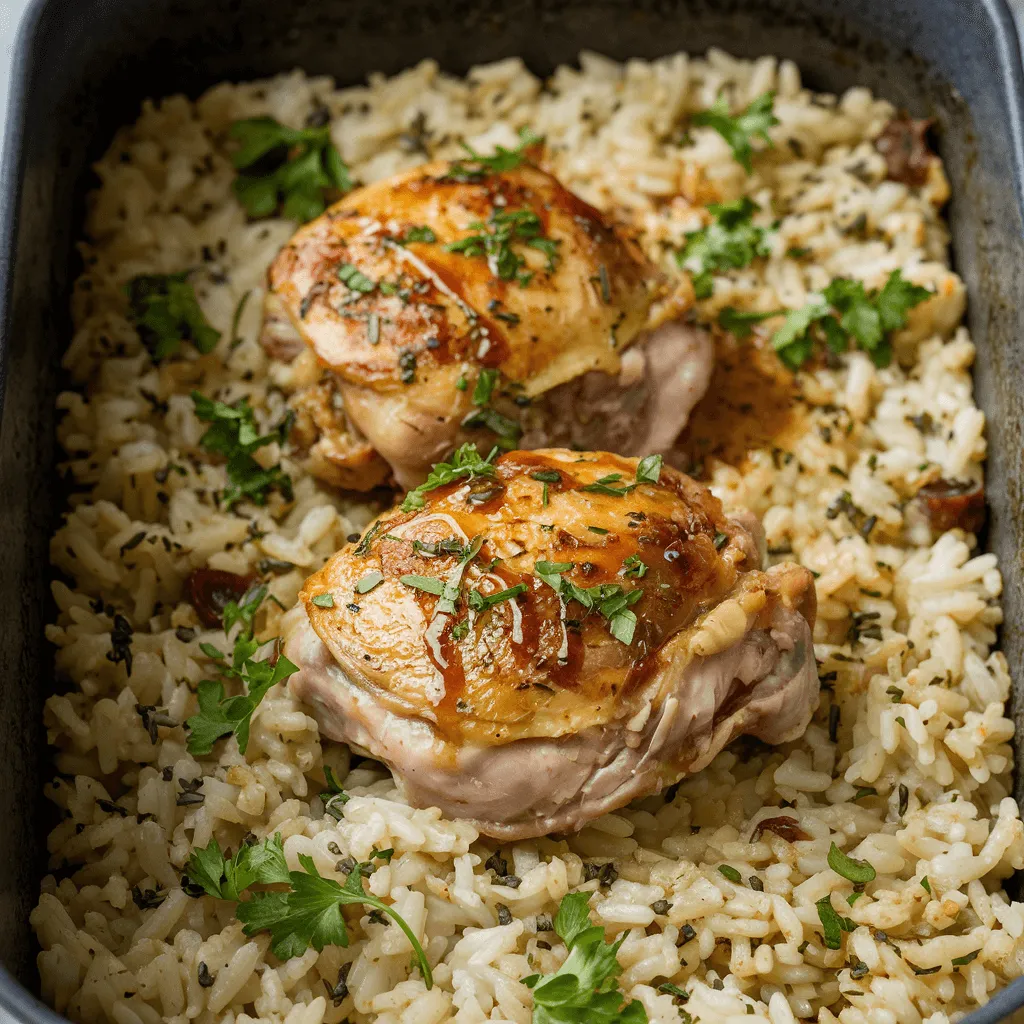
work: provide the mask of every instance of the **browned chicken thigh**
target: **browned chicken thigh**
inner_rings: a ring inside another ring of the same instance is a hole
[[[467,447],[451,464],[435,468],[425,486],[381,518],[308,580],[288,624],[285,654],[301,668],[291,681],[293,692],[311,708],[325,736],[349,743],[388,763],[411,802],[471,820],[488,836],[519,838],[582,828],[588,821],[701,768],[729,741],[743,732],[775,744],[795,738],[807,726],[819,691],[811,637],[815,603],[811,573],[792,564],[761,571],[759,527],[749,514],[728,515],[707,489],[652,457],[643,460],[560,449],[509,452],[488,463]]]
[[[673,291],[636,245],[550,175],[528,163],[500,170],[471,161],[434,163],[360,189],[299,230],[271,266],[263,342],[272,356],[309,361],[313,389],[330,376],[337,400],[329,407],[298,394],[300,448],[309,451],[312,472],[339,486],[376,486],[389,466],[400,486],[416,486],[436,463],[464,441],[507,448],[554,444],[638,454],[669,449],[708,384],[713,350],[704,331],[679,319],[693,300],[689,282],[677,281]]]

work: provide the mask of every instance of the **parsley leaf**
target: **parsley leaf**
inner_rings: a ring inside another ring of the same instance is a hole
[[[243,843],[232,858],[223,854],[215,837],[206,848],[193,850],[185,869],[191,887],[198,887],[208,894],[220,899],[239,901],[243,891],[253,884],[288,883],[289,873],[285,859],[281,834],[277,833],[274,837],[249,845]]]
[[[353,184],[348,169],[331,141],[329,126],[296,130],[286,127],[268,116],[239,120],[231,126],[230,135],[239,145],[232,158],[234,166],[239,173],[233,185],[235,193],[250,218],[257,219],[273,216],[280,210],[283,216],[305,223],[323,213],[327,199],[351,191]]]
[[[140,275],[133,278],[125,287],[128,303],[128,315],[135,326],[140,338],[156,361],[176,353],[182,340],[190,341],[200,353],[208,354],[215,348],[221,334],[207,322],[197,300],[186,271],[168,275]]]
[[[738,339],[743,339],[750,335],[754,324],[783,314],[785,310],[774,310],[758,312],[746,311],[741,311],[729,305],[721,309],[718,316],[719,325]]]
[[[220,495],[221,503],[229,510],[236,502],[245,498],[259,505],[265,505],[269,490],[278,489],[288,501],[293,497],[291,479],[281,468],[279,463],[265,470],[251,455],[256,450],[273,442],[283,443],[290,433],[293,417],[291,413],[268,434],[260,435],[257,430],[252,408],[244,398],[231,405],[209,398],[194,390],[192,396],[197,417],[211,425],[199,440],[203,449],[226,457],[229,484]]]
[[[487,156],[478,153],[464,142],[459,143],[469,156],[452,163],[448,172],[442,177],[441,181],[468,182],[479,182],[491,175],[514,169],[527,161],[527,151],[530,147],[543,141],[542,137],[537,135],[527,126],[519,129],[520,144],[511,150],[498,145],[492,155]]]
[[[348,934],[340,907],[352,904],[365,905],[391,917],[409,938],[428,989],[433,985],[431,971],[422,946],[403,918],[391,907],[364,889],[361,866],[350,872],[344,885],[320,875],[311,857],[304,854],[297,856],[304,871],[289,871],[283,849],[282,835],[278,832],[274,837],[249,845],[243,844],[233,857],[224,856],[215,838],[205,849],[194,849],[186,866],[187,890],[198,896],[198,890],[216,898],[236,902],[236,915],[246,935],[270,931],[274,955],[283,960],[302,955],[311,944],[319,952],[329,945],[348,946]],[[246,901],[242,895],[255,885],[283,884],[290,886],[288,891],[250,892]],[[374,856],[389,862],[394,850],[374,851]]]
[[[657,483],[659,479],[663,463],[663,456],[659,454],[645,456],[640,460],[635,471],[635,478],[638,483]]]
[[[526,287],[533,278],[533,273],[523,269],[526,261],[522,255],[513,250],[512,245],[516,242],[543,252],[546,258],[546,270],[550,273],[554,272],[560,259],[559,248],[561,242],[544,236],[542,221],[532,209],[511,209],[494,208],[486,222],[473,221],[468,228],[475,233],[445,245],[445,251],[459,253],[468,258],[484,258],[493,276],[506,281],[514,280],[522,287]]]
[[[750,264],[755,258],[769,255],[770,249],[767,240],[769,229],[754,225],[751,218],[760,208],[748,196],[728,203],[708,205],[708,211],[716,218],[711,224],[697,231],[686,234],[685,246],[675,254],[678,265],[694,273],[693,282],[697,299],[709,298],[713,290],[712,272],[733,269],[740,269]]]
[[[424,494],[463,478],[471,480],[479,476],[492,477],[496,475],[496,470],[491,460],[498,450],[496,448],[485,458],[481,457],[475,445],[471,443],[465,443],[459,447],[451,457],[451,461],[435,464],[425,482],[408,493],[401,506],[402,511],[412,511],[425,505]]]
[[[362,872],[358,867],[350,872],[344,885],[320,875],[312,858],[300,853],[298,859],[304,870],[289,872],[290,892],[254,893],[251,899],[238,905],[236,912],[247,936],[268,930],[271,935],[273,953],[282,960],[298,956],[311,946],[320,952],[328,945],[348,946],[348,935],[341,907],[353,904],[366,905],[392,918],[405,934],[411,943],[427,988],[432,988],[433,982],[429,964],[422,946],[406,922],[392,907],[364,889]]]
[[[562,898],[554,924],[555,930],[566,944],[570,954],[554,974],[544,976],[534,975],[522,980],[533,992],[533,1024],[576,1024],[582,1020],[590,1024],[647,1024],[648,1018],[642,1004],[636,1000],[625,1003],[615,981],[621,971],[616,955],[622,940],[612,944],[605,943],[603,927],[590,926],[587,893],[571,893]]]
[[[905,280],[899,269],[891,273],[882,289],[867,291],[861,282],[837,277],[824,290],[822,299],[812,301],[799,309],[788,312],[782,327],[772,336],[772,344],[785,364],[794,369],[799,368],[810,356],[817,342],[822,342],[836,354],[847,351],[851,341],[868,354],[877,367],[888,366],[892,356],[889,334],[906,326],[908,311],[931,295],[929,290]]]
[[[464,418],[462,425],[467,428],[489,428],[498,438],[498,446],[505,450],[514,449],[522,434],[522,428],[519,423],[490,407],[490,402],[501,373],[497,369],[486,368],[481,370],[472,394],[472,401],[478,408]]]
[[[780,123],[774,115],[773,105],[775,96],[774,92],[766,92],[752,101],[744,110],[735,116],[731,116],[728,101],[724,95],[720,95],[713,105],[705,111],[694,114],[691,120],[694,125],[711,127],[723,137],[730,147],[736,160],[741,164],[748,174],[752,173],[753,137],[761,137],[770,147],[772,143],[767,130]]]
[[[268,590],[264,584],[242,598],[241,604],[229,603],[225,608],[223,619],[225,633],[240,621],[243,627],[236,636],[230,664],[219,649],[209,644],[201,644],[202,651],[215,662],[218,679],[203,679],[197,686],[198,712],[185,722],[188,733],[186,747],[190,754],[201,756],[209,754],[219,738],[235,734],[241,754],[246,752],[252,715],[270,688],[298,671],[298,667],[281,654],[273,664],[268,660],[254,660],[257,652],[276,640],[261,642],[252,637],[253,618]],[[224,681],[235,680],[242,684],[243,694],[226,697]]]
[[[856,884],[863,884],[874,880],[876,876],[876,871],[870,863],[852,858],[839,849],[836,844],[832,841],[827,857],[830,868],[843,877]]]
[[[494,606],[507,600],[513,599],[527,592],[527,584],[521,583],[492,594],[485,595],[476,590],[469,590],[467,599],[470,608],[479,612]]]
[[[608,621],[609,632],[617,639],[627,645],[631,644],[638,619],[630,607],[642,598],[644,590],[637,588],[628,591],[618,584],[599,584],[584,588],[564,578],[563,574],[573,569],[573,563],[541,561],[534,565],[534,574],[558,593],[564,602],[577,601],[587,613],[595,610]]]

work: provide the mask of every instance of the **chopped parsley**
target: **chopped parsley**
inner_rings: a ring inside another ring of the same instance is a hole
[[[188,280],[189,272],[185,271],[176,274],[135,276],[126,286],[125,291],[128,298],[128,316],[155,361],[176,354],[182,340],[190,341],[200,353],[207,354],[213,351],[221,335],[206,319],[197,301],[193,286]]]
[[[730,865],[725,864],[719,865],[718,870],[724,877],[735,884],[740,884],[742,877],[740,872],[735,868]]]
[[[626,591],[620,584],[600,584],[583,588],[564,578],[563,574],[573,569],[573,563],[542,561],[535,563],[534,574],[554,590],[566,602],[575,601],[581,605],[587,613],[595,610],[607,620],[609,633],[627,646],[632,642],[637,622],[636,614],[630,608],[642,598],[644,592],[639,588]]]
[[[728,304],[720,310],[718,316],[718,322],[721,327],[732,334],[738,339],[743,339],[750,335],[755,324],[768,319],[785,314],[786,310],[754,311],[741,311]]]
[[[875,879],[876,873],[874,868],[869,862],[854,859],[844,853],[832,841],[827,857],[827,861],[832,870],[848,880],[856,884],[864,884]]]
[[[407,229],[402,237],[398,240],[400,245],[405,245],[411,243],[433,243],[437,240],[435,232],[429,226],[412,226]]]
[[[843,922],[839,915],[832,906],[830,896],[826,895],[816,902],[817,913],[823,929],[823,940],[826,947],[830,949],[839,949],[841,945],[841,933],[843,929]]]
[[[517,243],[540,251],[545,255],[548,274],[554,272],[560,259],[559,251],[560,241],[548,238],[542,232],[542,222],[532,209],[503,209],[495,208],[486,222],[474,221],[468,227],[475,233],[443,246],[447,251],[459,253],[468,258],[484,258],[493,276],[502,280],[515,281],[522,287],[526,287],[535,275],[525,269],[525,258],[512,247]]]
[[[375,290],[377,286],[375,282],[360,271],[357,267],[350,263],[342,263],[337,270],[337,276],[352,291],[367,294]]]
[[[753,139],[758,136],[771,147],[772,143],[767,130],[780,123],[774,114],[774,92],[769,91],[757,97],[741,112],[734,116],[730,115],[729,103],[724,95],[720,95],[713,105],[705,111],[694,114],[691,120],[693,125],[710,127],[717,131],[729,145],[734,157],[748,173],[752,172]]]
[[[333,596],[329,593],[323,593],[317,595],[312,598],[312,604],[317,607],[326,609],[333,608],[335,603]]]
[[[528,588],[525,583],[521,583],[486,596],[477,590],[469,590],[467,597],[468,605],[472,610],[480,612],[508,600],[514,599],[523,594],[527,593]]]
[[[527,161],[526,151],[532,146],[542,141],[542,137],[537,135],[527,126],[519,129],[520,145],[510,150],[498,145],[490,156],[478,153],[465,142],[459,143],[468,155],[452,163],[448,171],[441,180],[459,182],[480,182],[491,175],[514,169]]]
[[[244,397],[232,405],[208,398],[197,391],[193,391],[191,396],[199,419],[211,424],[198,442],[205,450],[224,456],[229,484],[220,494],[220,502],[228,509],[240,500],[247,499],[259,505],[264,505],[271,490],[278,490],[288,501],[292,499],[292,480],[281,468],[279,463],[265,470],[253,457],[253,452],[274,442],[284,443],[290,432],[294,414],[289,413],[279,425],[263,436],[258,433],[252,408]]]
[[[646,1012],[638,999],[626,1003],[615,982],[622,969],[616,955],[624,937],[613,944],[605,943],[603,927],[590,924],[588,904],[589,893],[569,893],[562,898],[554,923],[554,930],[565,943],[569,954],[557,971],[549,975],[534,974],[522,980],[533,992],[533,1009],[532,1024],[572,1024],[583,1021],[593,1024],[649,1024]]]
[[[471,443],[465,443],[458,448],[452,456],[450,462],[435,463],[425,482],[408,493],[402,503],[401,509],[406,512],[421,508],[425,505],[424,494],[460,479],[472,480],[477,477],[494,477],[497,473],[492,461],[498,449],[493,449],[486,458],[481,457],[475,445]]]
[[[708,210],[715,219],[711,224],[697,231],[686,234],[685,246],[675,254],[678,266],[692,271],[694,289],[698,299],[708,298],[713,292],[713,272],[746,267],[756,258],[769,255],[770,249],[767,240],[770,230],[753,224],[752,217],[760,208],[748,196],[728,203],[708,205]]]
[[[659,454],[645,456],[640,459],[635,472],[635,476],[637,483],[657,483],[659,479],[663,463],[663,457]]]
[[[462,570],[478,554],[484,539],[480,536],[476,536],[464,547],[458,549],[459,561],[457,572],[448,579],[411,574],[401,576],[400,581],[406,586],[440,597],[434,609],[435,615],[455,614],[460,594]]]
[[[787,312],[785,321],[772,337],[772,344],[785,364],[796,370],[809,358],[817,343],[824,343],[831,352],[839,354],[847,351],[851,342],[866,352],[877,367],[888,366],[892,357],[890,334],[906,326],[908,311],[931,295],[929,290],[905,280],[900,270],[894,270],[881,289],[867,291],[861,282],[837,277],[825,288],[822,299],[812,301],[803,307]]]
[[[239,603],[231,602],[225,607],[223,621],[225,634],[239,621],[243,626],[235,639],[230,663],[224,653],[210,643],[201,643],[200,648],[216,665],[217,679],[205,679],[199,682],[196,691],[199,708],[198,713],[186,720],[187,736],[186,748],[191,755],[202,756],[210,753],[215,742],[224,736],[235,735],[239,752],[244,754],[247,747],[252,715],[268,691],[275,685],[298,671],[298,667],[281,653],[273,664],[269,659],[256,660],[256,654],[278,640],[259,641],[253,637],[253,624],[256,613],[268,591],[264,584],[243,597]],[[240,683],[243,693],[226,698],[224,684],[227,680]]]
[[[432,988],[433,982],[429,964],[421,944],[406,922],[392,907],[363,888],[364,865],[355,863],[344,884],[320,875],[312,858],[304,854],[297,855],[303,871],[289,871],[280,834],[273,837],[241,846],[234,856],[227,857],[214,837],[205,849],[194,849],[186,866],[185,890],[192,895],[206,895],[236,903],[235,913],[247,936],[269,931],[272,953],[282,961],[301,955],[311,946],[319,952],[329,945],[347,947],[349,938],[341,907],[353,904],[365,905],[395,921],[409,939],[427,988]],[[286,890],[252,891],[252,885],[286,885]],[[388,861],[390,851],[377,851],[374,855]]]
[[[368,573],[358,580],[354,588],[355,593],[362,595],[370,592],[382,583],[384,580],[383,574],[378,571],[373,571]]]
[[[498,438],[498,446],[506,450],[514,449],[522,434],[522,427],[518,422],[504,415],[490,406],[491,398],[500,375],[498,369],[481,369],[472,394],[472,400],[477,409],[464,418],[462,426],[471,429],[485,428],[492,431]]]
[[[632,554],[625,559],[619,574],[628,578],[642,579],[646,574],[649,567],[642,561],[638,555]]]
[[[323,213],[328,199],[351,191],[353,184],[348,169],[331,140],[329,125],[298,130],[289,128],[269,117],[258,117],[237,121],[231,126],[230,135],[240,145],[231,158],[238,173],[233,186],[236,195],[250,218],[257,219],[273,216],[279,211],[285,217],[305,223]]]

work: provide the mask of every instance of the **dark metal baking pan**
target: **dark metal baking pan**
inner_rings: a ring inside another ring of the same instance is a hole
[[[1021,665],[1024,650],[1024,531],[1024,348],[1022,195],[1024,191],[1024,73],[1010,8],[1001,0],[402,0],[140,0],[37,0],[24,19],[15,54],[10,111],[0,186],[0,325],[2,332],[0,451],[0,662],[0,1018],[58,1023],[59,1018],[36,1000],[35,943],[27,923],[44,867],[46,752],[40,713],[54,673],[42,630],[49,614],[47,546],[63,498],[54,470],[54,405],[60,354],[70,335],[69,298],[90,164],[105,149],[118,125],[135,119],[141,100],[181,91],[193,96],[219,80],[264,76],[299,66],[352,84],[374,70],[393,73],[428,55],[455,73],[476,63],[518,54],[541,73],[589,48],[619,58],[702,51],[713,44],[745,57],[768,53],[795,59],[812,87],[836,91],[859,82],[916,115],[933,117],[954,196],[950,211],[956,265],[971,295],[968,320],[978,347],[975,393],[988,418],[990,522],[987,545],[1000,556],[1005,581],[1003,646],[1011,665]],[[1024,1002],[1024,992],[1011,985],[974,1019],[994,1022]],[[1015,707],[1017,722],[1022,714],[1018,675]]]

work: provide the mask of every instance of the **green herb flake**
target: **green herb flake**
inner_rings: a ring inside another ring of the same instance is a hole
[[[742,875],[736,868],[726,864],[718,865],[718,871],[728,880],[736,884],[741,884]]]
[[[403,245],[411,243],[422,243],[431,244],[437,241],[435,232],[429,226],[412,226],[407,229],[399,242]]]
[[[929,879],[927,875],[921,877],[920,884],[930,896],[932,894],[932,890]]]
[[[384,577],[382,573],[378,571],[372,571],[359,579],[355,585],[354,589],[355,593],[362,595],[370,592],[378,586],[384,581]]]
[[[657,483],[659,479],[663,463],[663,456],[659,454],[644,456],[639,462],[636,469],[635,478],[638,483]]]
[[[553,240],[543,235],[543,225],[537,213],[528,208],[512,209],[495,207],[486,222],[474,221],[468,227],[474,233],[444,246],[446,251],[460,254],[468,258],[481,258],[485,260],[493,276],[504,281],[515,281],[522,287],[528,286],[534,275],[525,269],[525,258],[512,247],[517,244],[540,251],[545,255],[548,274],[556,271],[560,258],[560,240]]]
[[[467,598],[469,607],[475,611],[481,612],[505,601],[514,599],[523,594],[527,593],[528,588],[525,583],[520,583],[490,595],[485,595],[476,590],[469,590]]]
[[[962,956],[954,958],[951,961],[952,966],[956,967],[968,965],[974,961],[979,955],[982,952],[980,948]]]
[[[493,450],[486,458],[481,457],[475,445],[471,443],[465,443],[456,450],[450,461],[435,464],[425,482],[408,493],[401,506],[402,511],[413,511],[425,506],[425,494],[460,479],[472,480],[478,477],[494,477],[497,471],[491,462],[498,449]]]
[[[323,593],[317,595],[312,598],[312,604],[317,607],[326,609],[334,607],[335,602],[332,594],[328,593]]]
[[[720,310],[718,316],[718,323],[722,328],[741,340],[749,336],[752,332],[754,324],[783,314],[785,310],[772,310],[759,312],[741,311],[728,304]]]
[[[863,884],[874,880],[876,876],[876,871],[870,863],[851,858],[840,850],[834,842],[832,842],[827,856],[828,865],[839,875],[856,884]]]
[[[720,531],[715,533],[713,540],[713,545],[716,551],[720,551],[728,544],[728,535]]]
[[[350,290],[365,294],[374,291],[377,286],[375,282],[364,274],[354,265],[350,263],[342,263],[337,270],[337,276]]]
[[[627,578],[642,579],[648,571],[648,567],[637,554],[632,554],[625,559],[619,574]]]
[[[192,285],[188,279],[189,273],[185,272],[167,275],[138,275],[126,285],[125,291],[128,299],[128,316],[155,361],[176,354],[183,340],[191,342],[200,353],[207,354],[213,351],[222,334],[209,324],[199,305]]]
[[[638,1000],[627,1002],[615,982],[622,970],[616,955],[623,939],[611,944],[605,942],[603,927],[590,925],[587,893],[577,892],[563,896],[553,927],[570,952],[556,973],[542,976],[535,974],[521,980],[533,993],[533,1024],[573,1024],[584,1021],[588,1024],[648,1024],[648,1016]]]
[[[841,945],[841,933],[843,929],[843,921],[831,905],[830,896],[826,895],[816,902],[817,913],[823,928],[823,940],[826,947],[830,949],[839,949]]]
[[[191,395],[197,417],[211,425],[199,440],[202,448],[226,458],[226,468],[229,484],[220,495],[221,505],[229,510],[238,500],[247,499],[259,505],[265,505],[271,489],[279,491],[289,502],[293,497],[291,478],[276,464],[268,469],[264,468],[251,456],[256,450],[272,443],[284,443],[290,433],[294,415],[289,413],[276,428],[264,435],[258,434],[253,411],[245,398],[231,405],[209,398],[194,390]]]
[[[741,113],[731,116],[728,100],[721,94],[713,105],[705,111],[695,113],[691,119],[693,125],[711,127],[725,139],[738,163],[750,174],[752,170],[753,139],[759,137],[771,147],[772,143],[767,131],[780,123],[774,114],[774,92],[767,92],[755,98]]]
[[[348,169],[331,140],[329,126],[296,130],[287,127],[269,117],[256,117],[233,122],[229,135],[239,145],[231,158],[238,175],[233,184],[235,195],[251,219],[260,219],[278,214],[303,223],[323,214],[327,202],[351,190],[353,185]]]
[[[714,219],[708,227],[686,234],[684,247],[676,252],[676,261],[680,268],[691,270],[696,297],[701,300],[710,297],[713,292],[713,273],[744,268],[760,257],[767,257],[772,249],[769,244],[770,230],[753,224],[752,217],[760,208],[747,196],[728,203],[709,205],[708,210]]]
[[[498,145],[492,155],[484,155],[477,152],[464,142],[459,143],[468,155],[453,163],[441,180],[459,182],[479,182],[492,175],[515,169],[527,161],[527,149],[543,141],[542,137],[537,135],[528,126],[519,129],[520,144],[511,150]]]

